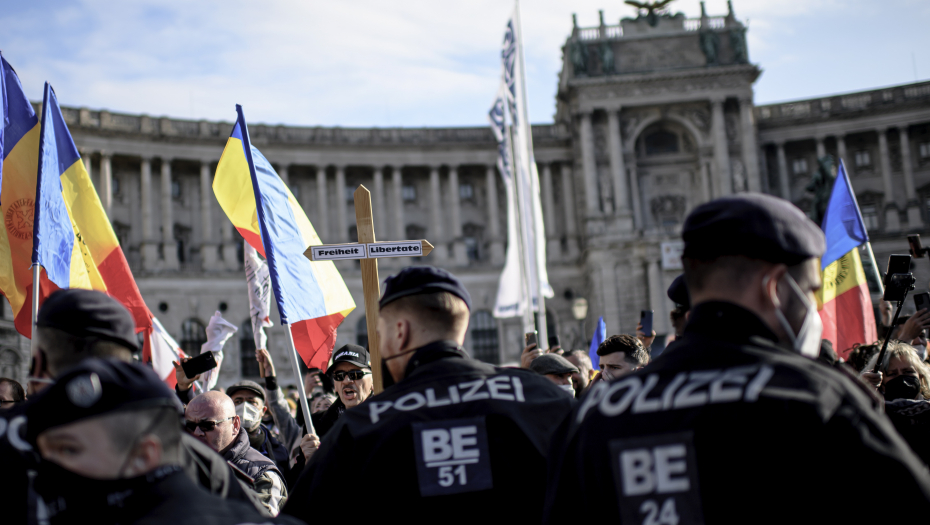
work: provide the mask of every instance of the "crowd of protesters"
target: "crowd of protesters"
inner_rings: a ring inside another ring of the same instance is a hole
[[[828,341],[822,341],[815,360],[806,348],[813,292],[820,284],[813,264],[823,252],[820,230],[783,200],[748,195],[713,201],[693,211],[685,225],[685,271],[666,292],[676,306],[669,316],[675,337],[652,358],[656,333],[614,334],[595,349],[563,349],[556,335],[545,352],[532,343],[523,349],[518,367],[496,367],[472,360],[463,346],[472,301],[457,277],[434,267],[409,267],[386,281],[378,324],[385,391],[375,395],[370,349],[352,344],[335,349],[327,370],[311,369],[302,382],[312,420],[305,421],[296,386],[281,386],[268,350],[255,351],[263,384],[247,380],[196,395],[181,361],[175,363],[174,391],[131,356],[139,350],[131,315],[108,295],[82,289],[52,293],[40,310],[36,327],[37,349],[27,386],[0,377],[0,490],[7,498],[4,523],[311,523],[388,513],[406,521],[472,522],[479,520],[557,523],[582,516],[639,523],[802,522],[882,515],[892,500],[882,500],[871,510],[832,497],[871,485],[876,495],[889,495],[905,514],[930,507],[930,369],[927,334],[930,312],[921,310],[893,330],[893,338],[880,360],[881,340],[858,346],[839,359]],[[719,242],[742,234],[736,248]]]

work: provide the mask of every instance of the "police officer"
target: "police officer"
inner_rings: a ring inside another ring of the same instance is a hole
[[[225,500],[198,487],[181,468],[181,407],[174,393],[148,368],[136,364],[93,358],[86,360],[63,375],[27,407],[28,426],[27,439],[40,456],[35,485],[36,491],[44,499],[50,523],[112,523],[233,524],[247,522],[271,521],[247,503]],[[293,519],[284,519],[283,523],[295,523]]]
[[[670,313],[670,320],[675,332],[675,338],[682,337],[684,331],[684,327],[687,322],[690,309],[690,298],[683,274],[675,278],[667,291],[667,297],[677,306]]]
[[[577,516],[577,508],[596,509],[605,522],[642,523],[878,523],[888,519],[890,507],[900,516],[925,516],[930,508],[930,476],[859,384],[817,361],[822,330],[814,294],[821,286],[819,259],[826,248],[822,231],[790,202],[760,194],[744,194],[712,201],[694,209],[683,226],[684,251],[682,259],[692,307],[687,326],[674,351],[661,356],[643,370],[611,382],[600,382],[587,393],[569,418],[554,447],[544,523],[563,523]],[[865,494],[865,500],[850,500],[853,493]]]
[[[493,513],[494,522],[532,522],[540,520],[544,493],[546,457],[552,433],[570,409],[573,400],[547,379],[527,370],[498,368],[470,359],[463,347],[471,303],[469,295],[459,280],[445,270],[429,267],[409,267],[388,280],[380,304],[378,331],[384,368],[397,383],[358,406],[347,409],[324,439],[293,492],[283,511],[308,521],[337,522],[353,512],[352,501],[362,500],[366,509],[378,509],[406,522],[479,523]],[[369,489],[359,492],[360,483]]]

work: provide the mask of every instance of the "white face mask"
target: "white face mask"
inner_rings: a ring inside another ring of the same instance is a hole
[[[258,427],[261,421],[261,411],[256,407],[247,402],[244,402],[236,406],[236,414],[239,416],[242,426],[248,430],[253,430]]]
[[[792,343],[793,349],[802,355],[814,359],[818,357],[820,352],[823,328],[823,324],[815,304],[811,303],[793,278],[787,272],[785,275],[792,290],[801,300],[807,309],[803,323],[796,335],[781,310],[776,306],[775,314]]]
[[[557,385],[558,387],[574,398],[575,396],[575,391],[572,385]]]

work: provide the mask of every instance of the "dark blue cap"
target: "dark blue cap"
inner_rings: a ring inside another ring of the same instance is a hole
[[[822,230],[799,209],[790,202],[773,196],[756,193],[746,193],[720,198],[698,206],[688,216],[683,227],[682,235],[685,245],[682,257],[707,261],[723,256],[738,255],[760,260],[792,266],[808,259],[821,257],[825,250],[825,238]]]
[[[448,292],[462,299],[465,303],[469,310],[471,310],[471,299],[469,294],[458,278],[443,269],[429,266],[412,266],[404,269],[395,276],[389,277],[385,280],[385,291],[379,303],[380,308],[400,298],[414,295],[444,292]]]
[[[328,373],[332,373],[336,365],[342,362],[346,362],[361,368],[371,368],[369,350],[361,346],[352,344],[346,344],[333,353],[333,357],[332,366],[328,369]]]
[[[28,419],[27,437],[32,443],[41,432],[48,429],[92,417],[117,411],[135,410],[160,407],[174,408],[181,415],[183,410],[174,392],[150,369],[142,365],[109,359],[90,358],[65,372],[49,387],[27,405],[26,414]]]
[[[132,315],[121,303],[105,293],[99,291],[75,288],[56,291],[45,300],[37,314],[36,326],[55,328],[75,337],[108,340],[124,346],[133,351],[139,351],[136,335],[136,328]]]
[[[677,305],[681,305],[686,309],[690,309],[690,296],[684,278],[683,274],[675,278],[667,291],[667,297]]]

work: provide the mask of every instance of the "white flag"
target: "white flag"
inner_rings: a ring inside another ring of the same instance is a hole
[[[246,275],[250,308],[250,315],[256,349],[267,349],[267,337],[263,328],[273,326],[270,316],[271,285],[269,268],[266,261],[262,259],[255,249],[248,243],[244,243],[244,267]]]
[[[171,361],[179,361],[186,356],[177,343],[168,333],[164,328],[158,319],[152,316],[152,329],[149,340],[151,352],[150,358],[153,369],[158,376],[170,386],[176,385],[175,369]]]
[[[219,372],[224,358],[223,349],[225,344],[238,330],[238,328],[224,319],[218,310],[211,318],[206,329],[206,333],[207,341],[201,346],[201,353],[208,351],[212,351],[217,365],[216,367],[203,373],[202,378],[204,390],[209,390],[216,386],[219,376]]]

